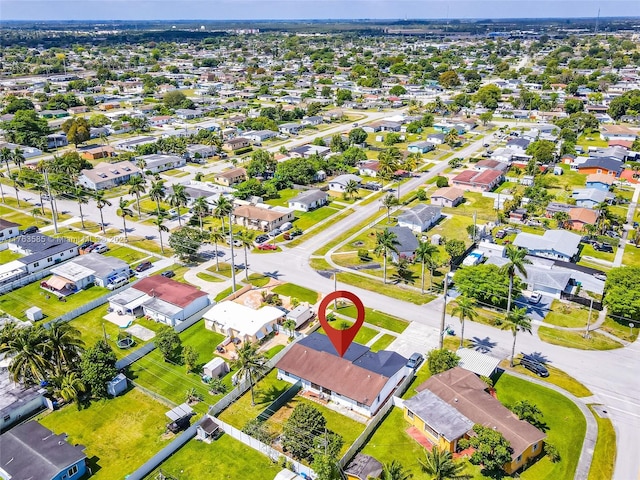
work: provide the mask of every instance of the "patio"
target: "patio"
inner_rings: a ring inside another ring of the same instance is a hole
[[[127,328],[135,321],[136,317],[132,315],[123,314],[119,314],[113,311],[106,314],[103,318],[116,325],[121,328]]]

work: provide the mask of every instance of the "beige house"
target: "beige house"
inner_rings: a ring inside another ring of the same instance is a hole
[[[218,173],[214,178],[215,182],[221,185],[227,186],[231,186],[237,183],[240,183],[246,180],[246,170],[243,168],[234,168]]]
[[[443,207],[454,207],[463,201],[464,190],[454,187],[445,187],[437,190],[430,196],[431,204]]]
[[[243,205],[235,208],[232,216],[234,223],[252,229],[267,232],[271,231],[279,227],[285,223],[290,222],[294,220],[294,210],[281,207],[276,207],[268,208],[255,205]]]
[[[242,137],[235,137],[237,138],[232,138],[226,141],[223,145],[223,149],[229,151],[235,151],[244,148],[249,147],[251,144],[249,139]]]

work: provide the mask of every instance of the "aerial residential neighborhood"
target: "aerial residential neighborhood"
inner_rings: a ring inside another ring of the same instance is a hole
[[[226,1],[213,9],[188,0],[147,12],[138,2],[90,2],[95,12],[77,17],[68,0],[51,0],[40,12],[16,10],[11,0],[0,0],[3,16],[0,97],[0,478],[7,480],[149,479],[382,480],[432,479],[631,480],[639,477],[640,383],[637,379],[640,311],[640,9],[627,1],[570,10],[567,2],[545,3],[534,12],[526,2],[488,0],[486,12],[465,1],[431,2],[388,16],[386,0],[362,7],[356,16],[338,1],[319,14],[326,2],[268,14],[256,0],[248,11],[229,12]]]

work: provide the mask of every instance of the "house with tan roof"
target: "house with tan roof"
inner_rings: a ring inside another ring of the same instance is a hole
[[[128,182],[130,178],[141,175],[141,170],[129,161],[123,161],[115,163],[100,163],[92,169],[83,169],[78,179],[78,183],[88,189],[93,190],[102,190],[114,187]]]
[[[456,367],[433,376],[416,388],[419,394],[403,402],[404,417],[412,426],[416,428],[434,445],[451,452],[456,452],[458,440],[474,435],[472,428],[477,424],[499,431],[510,444],[512,450],[510,463],[505,464],[502,469],[511,474],[526,466],[529,461],[542,453],[546,435],[528,422],[521,420],[487,391],[488,385],[475,374],[460,367]]]
[[[437,190],[431,195],[430,200],[432,205],[444,207],[454,207],[461,203],[464,199],[464,192],[462,189],[454,187],[444,187]]]
[[[602,140],[623,140],[634,141],[637,136],[637,132],[625,126],[619,125],[602,125],[600,128],[600,136]]]
[[[279,227],[285,223],[290,222],[294,220],[294,210],[283,207],[272,207],[253,205],[249,204],[237,206],[233,211],[232,216],[234,223],[248,228],[265,232],[271,231]]]
[[[597,222],[598,216],[598,212],[589,208],[577,207],[575,208],[571,208],[568,213],[570,217],[570,222],[572,230],[584,230],[586,225],[593,225]]]
[[[215,182],[221,185],[227,186],[231,186],[242,182],[246,180],[246,169],[239,167],[238,168],[234,168],[217,173],[214,178]]]

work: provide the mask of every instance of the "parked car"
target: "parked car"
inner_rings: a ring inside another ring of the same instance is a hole
[[[278,247],[276,245],[268,243],[259,244],[257,248],[260,250],[277,250]]]
[[[175,272],[172,270],[168,270],[163,272],[162,271],[161,276],[168,278],[171,278],[175,276]]]
[[[95,245],[94,242],[90,241],[86,241],[79,246],[79,251],[82,253],[88,253],[87,249],[92,246]]]
[[[507,232],[504,230],[500,230],[496,233],[495,237],[498,239],[503,239],[505,236],[506,238]]]
[[[612,230],[605,232],[605,235],[614,238],[621,238],[620,234]]]
[[[108,284],[107,287],[110,290],[114,290],[119,288],[129,283],[129,278],[125,277],[117,277]]]
[[[176,209],[170,209],[167,213],[169,219],[174,219],[178,217],[179,215],[178,210]]]
[[[293,224],[290,222],[286,222],[281,226],[279,228],[280,232],[284,232],[292,229],[293,228]]]
[[[269,240],[269,237],[266,235],[259,235],[257,238],[256,236],[255,243],[258,245],[263,243]]]
[[[148,261],[145,261],[141,263],[135,268],[136,273],[137,272],[142,272],[151,268],[152,268],[152,262]]]
[[[611,253],[613,252],[613,248],[611,244],[604,242],[600,243],[600,242],[597,243],[593,245],[594,250]]]
[[[109,249],[107,245],[103,243],[98,243],[90,250],[96,253],[104,253],[108,251]]]
[[[605,273],[600,272],[598,273],[594,273],[593,276],[595,278],[602,281],[606,281],[607,279],[607,277]]]
[[[417,353],[413,353],[407,362],[406,366],[415,370],[417,369],[424,360],[424,356],[416,352]]]
[[[30,226],[28,227],[22,231],[22,235],[29,234],[37,233],[39,230],[39,228],[35,226]]]
[[[487,143],[483,144],[484,149],[485,148],[487,148],[491,145],[488,143]]]
[[[520,361],[520,365],[521,365],[532,372],[541,377],[548,377],[549,373],[548,369],[541,363],[529,357],[524,356]]]
[[[276,228],[268,233],[268,235],[270,238],[274,238],[278,236],[281,232],[280,230]]]
[[[528,298],[528,302],[531,304],[536,304],[540,302],[542,298],[542,296],[540,293],[534,292]]]

